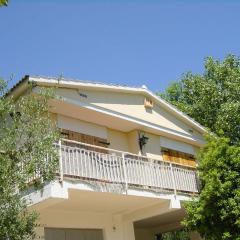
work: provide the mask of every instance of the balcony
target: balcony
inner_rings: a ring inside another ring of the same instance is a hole
[[[59,175],[62,182],[65,179],[89,181],[101,184],[121,185],[126,192],[131,188],[135,188],[145,190],[164,192],[170,192],[176,195],[178,193],[190,195],[198,193],[198,182],[196,169],[191,167],[181,165],[170,162],[152,159],[142,156],[135,155],[130,153],[118,151],[116,150],[97,146],[69,140],[60,140],[57,146],[59,151],[60,159],[59,163],[60,169]]]

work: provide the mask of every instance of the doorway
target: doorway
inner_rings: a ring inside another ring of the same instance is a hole
[[[71,229],[53,228],[45,228],[45,240],[103,240],[103,233],[101,229]]]

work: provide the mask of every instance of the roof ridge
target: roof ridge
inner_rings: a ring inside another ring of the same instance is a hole
[[[56,75],[55,77],[40,75],[31,75],[28,77],[36,78],[40,78],[47,79],[60,80],[71,81],[83,83],[95,84],[102,85],[112,86],[121,87],[135,88],[140,89],[148,89],[145,85],[141,86],[132,86],[125,84],[112,83],[101,81],[90,80],[86,80],[71,78],[66,77],[62,76],[57,77]]]

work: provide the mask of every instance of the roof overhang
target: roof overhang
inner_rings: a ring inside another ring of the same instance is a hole
[[[141,94],[151,98],[152,99],[163,108],[174,115],[181,120],[202,134],[207,133],[207,131],[204,127],[194,120],[187,115],[180,111],[175,107],[158,96],[146,88],[132,87],[117,85],[103,83],[87,81],[79,80],[80,81],[72,80],[67,80],[60,78],[38,77],[34,77],[26,75],[26,76],[10,89],[6,95],[9,96],[19,97],[22,93],[28,89],[30,85],[34,84],[35,85],[45,87],[53,87],[73,89],[83,89],[99,91],[123,92],[128,93],[137,94]]]
[[[57,99],[51,100],[50,104],[51,108],[51,112],[62,115],[67,116],[71,118],[77,119],[88,122],[90,118],[92,123],[114,129],[124,132],[129,132],[135,130],[140,130],[145,131],[149,133],[156,134],[167,137],[172,139],[181,141],[197,146],[201,146],[205,143],[203,140],[191,135],[180,132],[175,131],[172,129],[167,128],[144,121],[139,119],[135,119],[130,116],[128,116],[113,112],[103,109],[84,103],[80,102],[67,98]]]

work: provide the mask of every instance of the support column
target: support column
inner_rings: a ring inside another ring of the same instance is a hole
[[[135,240],[134,227],[133,222],[129,221],[125,221],[124,223],[123,221],[123,240]]]
[[[37,226],[35,232],[36,232],[36,236],[35,236],[34,240],[44,240],[45,239],[44,234],[44,227],[40,225],[41,226]]]

